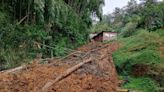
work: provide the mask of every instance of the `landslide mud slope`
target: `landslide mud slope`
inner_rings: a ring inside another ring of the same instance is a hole
[[[104,44],[95,42],[94,42],[83,46],[77,49],[78,52],[74,54],[70,54],[68,57],[58,60],[53,60],[53,63],[52,61],[48,64],[33,64],[29,65],[24,69],[20,72],[12,73],[0,73],[0,92],[41,92],[41,90],[46,83],[52,80],[55,80],[58,76],[62,74],[68,69],[78,64],[79,63],[84,61],[89,58],[92,58],[93,61],[84,65],[69,75],[58,82],[54,84],[50,87],[48,88],[48,92],[116,92],[116,88],[118,87],[118,82],[117,75],[113,61],[111,55],[118,47],[117,43]]]

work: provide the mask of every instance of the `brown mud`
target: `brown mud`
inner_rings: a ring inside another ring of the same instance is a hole
[[[63,73],[68,69],[88,58],[90,58],[90,57],[94,59],[93,61],[84,65],[57,83],[48,88],[48,92],[116,92],[118,85],[119,80],[116,78],[118,78],[117,73],[115,69],[115,66],[112,59],[112,53],[119,47],[118,43],[114,43],[106,44],[96,42],[92,42],[77,49],[75,50],[80,51],[80,52],[71,55],[64,59],[51,61],[49,64],[34,64],[36,63],[27,66],[26,69],[22,70],[21,72],[11,73],[0,73],[0,92],[40,92],[39,90],[43,89],[42,88],[48,81],[55,80],[56,77]],[[52,66],[51,63],[55,63]],[[98,50],[93,50],[96,49]]]

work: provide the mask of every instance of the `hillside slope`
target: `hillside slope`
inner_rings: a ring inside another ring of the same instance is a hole
[[[49,64],[37,64],[35,63],[31,65],[29,65],[23,70],[19,72],[15,73],[9,73],[3,72],[5,73],[0,73],[0,92],[40,92],[40,91],[47,82],[50,81],[54,80],[58,76],[62,74],[70,68],[78,64],[83,61],[88,60],[86,59],[91,58],[92,60],[91,62],[84,65],[79,69],[66,77],[62,80],[53,85],[49,88],[48,87],[48,92],[116,92],[116,88],[118,87],[118,82],[117,75],[113,61],[111,55],[118,47],[118,43],[113,43],[107,44],[97,43],[93,42],[95,43],[90,43],[81,47],[77,49],[78,53],[71,54],[67,57],[63,59],[56,59],[52,61],[51,60]]]

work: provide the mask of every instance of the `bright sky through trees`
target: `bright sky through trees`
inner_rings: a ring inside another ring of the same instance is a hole
[[[105,6],[103,8],[103,14],[105,14],[112,13],[116,6],[117,7],[121,8],[126,5],[127,5],[128,1],[131,1],[129,0],[105,0]],[[139,3],[141,1],[137,0],[135,0]]]
[[[105,0],[105,6],[103,8],[103,14],[108,14],[113,12],[116,7],[122,8],[123,7],[126,5],[127,5],[128,1],[131,1],[129,0]],[[138,4],[140,1],[140,0],[136,0]],[[161,1],[163,0],[159,0],[157,1]]]

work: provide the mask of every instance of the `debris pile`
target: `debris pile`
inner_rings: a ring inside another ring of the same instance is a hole
[[[111,54],[119,47],[118,43],[114,43],[106,44],[96,42],[92,42],[79,48],[72,53],[65,57],[61,59],[56,59],[47,64],[36,64],[36,63],[29,65],[25,68],[18,72],[8,73],[9,72],[4,72],[0,73],[0,92],[116,92],[117,86],[118,88],[118,82],[117,75]]]

